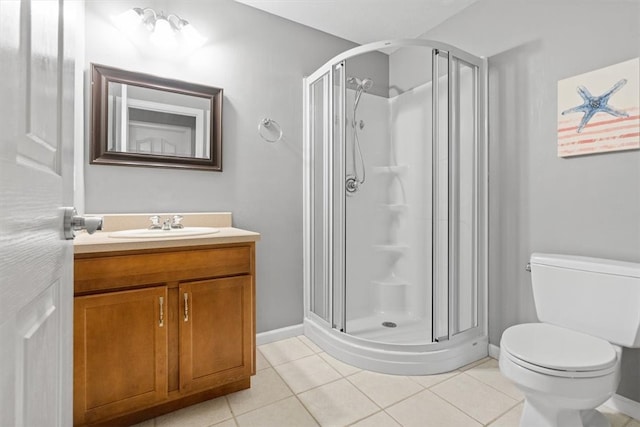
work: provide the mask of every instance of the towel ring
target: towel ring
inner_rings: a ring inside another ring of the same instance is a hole
[[[281,127],[274,119],[265,118],[261,120],[258,126],[258,132],[261,138],[267,142],[273,143],[277,142],[281,140],[283,136],[283,132]]]

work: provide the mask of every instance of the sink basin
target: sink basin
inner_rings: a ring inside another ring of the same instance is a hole
[[[218,233],[220,231],[218,228],[208,227],[186,227],[181,229],[161,230],[163,229],[136,229],[117,231],[109,233],[109,237],[114,238],[162,238],[181,237],[198,236]]]

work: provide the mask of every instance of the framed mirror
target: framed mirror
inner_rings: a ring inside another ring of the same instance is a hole
[[[92,103],[91,164],[178,168],[222,171],[222,140],[221,129],[223,89],[176,80],[95,64],[91,64]]]

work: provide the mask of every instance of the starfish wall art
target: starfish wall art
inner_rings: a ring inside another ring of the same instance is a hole
[[[640,92],[639,85],[640,75],[639,57],[635,59],[558,81],[558,156],[563,157],[612,151],[635,149],[640,148]]]

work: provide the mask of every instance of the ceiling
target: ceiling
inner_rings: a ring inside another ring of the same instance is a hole
[[[381,40],[417,37],[469,6],[477,0],[235,0],[244,4],[359,44],[364,44]]]

